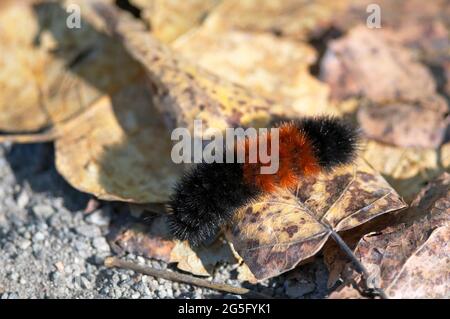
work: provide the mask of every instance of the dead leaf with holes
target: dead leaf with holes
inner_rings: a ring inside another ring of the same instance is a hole
[[[130,2],[141,9],[141,17],[149,24],[152,33],[155,37],[163,42],[170,43],[180,36],[201,23],[211,10],[213,10],[220,0],[173,0],[169,1],[165,0],[131,0]]]
[[[332,233],[352,229],[378,216],[404,208],[405,204],[390,185],[364,161],[360,160],[357,166],[342,167],[329,175],[323,175],[306,179],[299,184],[297,197],[291,192],[280,189],[278,193],[266,195],[239,210],[234,217],[227,235],[234,248],[248,266],[256,278],[260,280],[276,276],[293,268],[301,261],[316,254],[327,241]]]
[[[281,104],[289,105],[301,114],[310,115],[331,112],[331,107],[328,103],[328,88],[310,74],[309,68],[317,59],[315,50],[307,44],[277,37],[270,34],[255,34],[239,31],[229,31],[217,32],[204,26],[193,32],[189,33],[177,39],[173,44],[174,49],[185,57],[198,64],[207,70],[223,78],[246,87],[259,94],[267,97]]]
[[[162,121],[162,117],[152,104],[151,86],[145,78],[130,84],[111,96],[105,96],[95,103],[90,109],[60,128],[59,136],[55,143],[56,166],[60,174],[74,187],[81,191],[92,194],[101,199],[108,200],[117,200],[142,203],[149,202],[164,202],[168,200],[172,186],[182,173],[183,167],[174,163],[171,159],[171,151],[172,145],[169,132]]]
[[[120,45],[99,32],[90,11],[83,6],[82,28],[75,32],[66,25],[67,14],[64,3],[37,1],[10,1],[0,8],[0,65],[0,77],[0,130],[12,132],[32,132],[62,122],[78,114],[90,106],[92,102],[106,92],[110,92],[120,87],[139,74],[140,68]],[[83,1],[79,0],[75,3],[82,5]]]
[[[120,219],[115,222],[112,227],[113,230],[109,237],[109,241],[115,253],[120,255],[128,253],[155,259],[161,260],[168,263],[176,263],[178,269],[200,276],[210,276],[214,268],[218,263],[225,262],[233,265],[237,262],[228,244],[220,238],[213,243],[207,246],[194,249],[187,243],[171,238],[167,225],[167,215],[154,216],[149,222],[144,224],[140,222],[132,221],[128,216],[126,220]]]
[[[450,251],[448,243],[450,239],[450,177],[449,173],[444,173],[420,192],[407,212],[398,215],[397,223],[384,229],[380,232],[368,234],[360,240],[355,250],[355,254],[366,267],[371,274],[375,282],[382,287],[390,298],[447,298],[450,294]],[[347,294],[351,288],[348,284],[343,293]],[[340,298],[342,293],[336,292],[333,297]],[[345,277],[344,281],[349,282],[352,278]]]

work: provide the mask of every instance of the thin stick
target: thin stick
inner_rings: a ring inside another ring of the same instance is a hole
[[[151,267],[138,265],[138,264],[120,259],[115,257],[109,257],[105,259],[104,263],[106,267],[110,268],[114,267],[132,270],[137,272],[158,278],[162,278],[167,280],[189,284],[210,289],[234,294],[243,295],[248,298],[255,299],[267,299],[271,297],[248,289],[221,283],[214,283],[204,279],[200,279],[192,276],[171,271],[155,269]]]
[[[338,245],[345,253],[351,260],[354,266],[356,271],[362,275],[365,280],[366,287],[370,289],[372,285],[369,284],[369,279],[370,275],[366,268],[358,259],[339,234],[333,230],[331,233],[331,237],[335,240]],[[373,287],[376,293],[383,299],[389,299],[383,289],[379,287]]]
[[[52,130],[47,132],[42,133],[30,134],[16,134],[0,135],[0,143],[8,142],[19,143],[36,143],[47,142],[55,140],[58,136],[57,132]]]

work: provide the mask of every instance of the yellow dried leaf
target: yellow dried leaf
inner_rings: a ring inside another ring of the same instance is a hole
[[[170,262],[177,263],[177,268],[200,276],[211,276],[215,266],[220,262],[226,262],[232,264],[236,263],[236,260],[233,255],[228,243],[221,240],[217,240],[213,244],[206,247],[201,247],[197,249],[193,249],[187,242],[182,242],[176,241],[176,244],[171,253],[170,258]]]
[[[208,26],[215,30],[241,30],[253,32],[269,32],[298,39],[305,39],[322,31],[329,27],[333,17],[344,9],[349,2],[348,0],[338,0],[334,1],[320,0],[314,1],[300,0],[228,0],[221,3],[208,18],[205,22]]]
[[[66,26],[67,14],[65,7],[56,2],[13,1],[0,8],[0,70],[0,88],[0,130],[15,132],[22,131],[34,131],[63,121],[86,109],[91,103],[105,92],[109,92],[122,86],[140,72],[138,64],[132,60],[120,45],[99,32],[91,24],[91,17],[88,10],[82,10],[83,16],[80,29],[71,29]],[[82,0],[75,2],[82,4]]]
[[[193,119],[199,119],[204,121],[204,129],[210,127],[222,130],[228,127],[240,126],[267,127],[272,115],[283,116],[291,116],[296,113],[292,108],[286,107],[269,100],[254,93],[250,90],[223,79],[178,56],[148,33],[143,25],[126,13],[120,12],[111,6],[97,4],[95,7],[99,15],[103,16],[110,32],[118,36],[132,56],[142,64],[151,80],[155,85],[156,93],[154,97],[157,101],[156,105],[166,117],[172,128],[176,126],[185,127],[193,131]]]
[[[450,147],[444,146],[442,149],[442,155],[439,157],[439,151],[431,149],[408,148],[391,146],[374,141],[368,141],[364,151],[363,156],[376,170],[380,172],[406,201],[410,202],[423,186],[427,182],[438,176],[446,168],[450,168],[450,152],[445,153]]]
[[[138,7],[142,10],[141,17],[150,25],[152,34],[158,39],[164,42],[170,42],[197,25],[199,25],[210,10],[212,10],[221,0],[131,0],[130,2]]]
[[[182,167],[173,163],[170,155],[172,146],[169,132],[163,123],[162,117],[153,106],[148,82],[142,80],[136,83],[132,83],[111,97],[104,97],[97,102],[87,111],[61,128],[61,136],[56,141],[56,161],[57,169],[70,184],[81,191],[91,193],[101,199],[137,202],[162,202],[167,201],[172,185],[178,178],[182,171]]]
[[[269,34],[254,34],[237,31],[230,31],[216,32],[203,26],[195,32],[189,33],[173,42],[173,47],[185,57],[223,78],[246,87],[281,104],[290,105],[301,114],[319,114],[329,111],[328,100],[329,89],[313,77],[309,72],[309,68],[316,60],[315,50],[309,45],[287,39],[282,39]]]
[[[405,204],[387,182],[375,171],[361,159],[356,167],[343,167],[328,175],[306,178],[298,185],[298,192],[297,196],[291,192],[281,189],[276,193],[266,195],[242,208],[235,215],[227,234],[234,247],[258,280],[276,276],[295,267],[299,262],[317,253],[328,239],[331,233],[350,229],[358,226],[380,215],[404,208]]]

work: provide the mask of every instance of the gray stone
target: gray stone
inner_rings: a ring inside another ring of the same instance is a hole
[[[48,218],[52,215],[54,214],[54,210],[51,206],[42,204],[40,204],[33,207],[33,213],[40,217],[44,218]]]
[[[33,242],[39,242],[44,240],[46,236],[41,232],[38,232],[34,234],[32,238]]]
[[[14,281],[18,281],[19,277],[19,274],[15,273],[11,273],[9,277],[10,277],[10,279]]]
[[[19,195],[17,199],[17,205],[22,209],[26,207],[29,202],[29,197],[26,191],[24,189]]]
[[[92,288],[92,284],[90,283],[89,279],[84,276],[81,276],[80,279],[81,287],[84,289],[90,289]]]
[[[134,292],[131,296],[132,299],[139,299],[141,296],[139,292]]]
[[[17,242],[17,245],[20,249],[24,250],[31,246],[31,241],[27,239],[23,238],[21,239]]]
[[[98,238],[94,238],[92,242],[93,247],[97,249],[100,252],[109,252],[110,250],[110,249],[109,245],[104,237],[96,237]]]
[[[97,210],[90,214],[85,218],[86,222],[87,222],[94,225],[101,226],[108,226],[110,222],[110,216],[103,210]]]
[[[85,237],[92,238],[98,237],[101,235],[101,231],[100,230],[97,226],[93,225],[81,225],[76,228],[76,232],[81,235]]]

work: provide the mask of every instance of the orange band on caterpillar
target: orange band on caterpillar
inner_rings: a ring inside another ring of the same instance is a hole
[[[297,128],[293,122],[282,124],[279,128],[279,167],[277,173],[273,174],[261,174],[261,167],[268,166],[258,159],[257,163],[250,163],[248,159],[249,149],[249,140],[246,141],[245,146],[246,161],[243,165],[243,175],[245,183],[252,184],[256,186],[265,192],[273,192],[277,187],[288,188],[295,188],[302,176],[315,175],[320,171],[320,166],[316,157],[311,143],[305,133]],[[271,132],[257,137],[257,140],[266,139],[268,153],[271,154]]]
[[[351,163],[355,157],[358,146],[358,130],[342,120],[331,117],[318,117],[279,123],[279,167],[277,172],[273,174],[261,174],[261,167],[269,165],[261,162],[258,155],[256,163],[249,163],[249,145],[262,139],[266,139],[268,152],[272,152],[270,148],[272,136],[270,133],[261,136],[255,137],[256,141],[248,139],[238,147],[245,147],[245,163],[201,163],[184,175],[176,185],[169,204],[171,211],[169,219],[170,228],[174,236],[182,240],[188,240],[193,244],[198,244],[215,235],[232,217],[235,211],[253,199],[264,193],[274,191],[277,187],[295,189],[299,181],[306,176],[315,175],[322,171],[328,171],[338,166]]]

